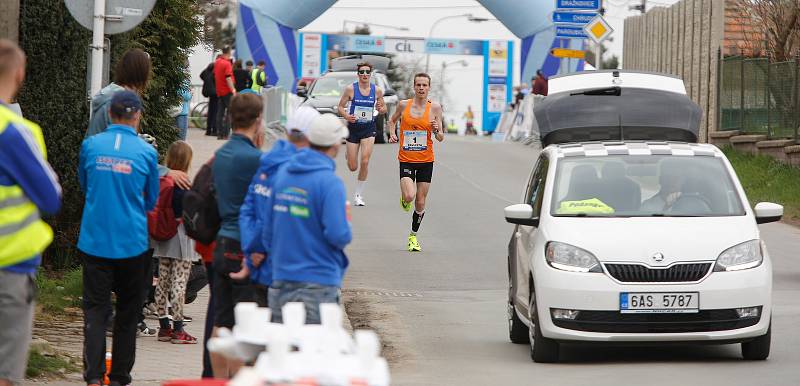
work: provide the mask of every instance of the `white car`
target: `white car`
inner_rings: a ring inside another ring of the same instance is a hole
[[[570,122],[558,127],[547,127],[548,114],[557,114],[559,104],[593,106],[590,101],[564,102],[589,96],[607,106],[617,104],[628,106],[652,94],[667,93],[667,99],[681,95],[682,86],[673,90],[654,89],[649,85],[670,83],[667,76],[641,74],[626,78],[626,74],[598,72],[610,83],[631,85],[611,92],[588,79],[584,82],[550,80],[557,96],[535,113],[546,145],[535,164],[520,204],[505,207],[506,221],[515,224],[508,251],[509,294],[508,313],[510,340],[515,343],[530,343],[532,359],[537,362],[556,362],[561,343],[631,343],[635,342],[740,343],[744,359],[763,360],[769,356],[772,301],[772,264],[756,224],[780,220],[784,207],[770,203],[759,203],[752,209],[729,161],[716,146],[675,140],[692,134],[691,125],[668,128],[626,122],[624,106],[607,132],[614,133],[609,140],[569,142],[566,138],[581,138],[590,130],[593,138],[602,137],[603,125],[586,128]],[[590,86],[588,94],[566,86],[567,82]],[[631,79],[640,76],[660,78],[641,83]],[[664,142],[639,137],[654,138],[664,134]]]

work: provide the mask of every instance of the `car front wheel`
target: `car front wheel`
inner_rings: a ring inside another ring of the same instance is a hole
[[[543,336],[540,328],[536,308],[535,293],[531,290],[529,305],[529,318],[531,321],[531,326],[529,329],[530,353],[532,360],[537,363],[553,363],[558,362],[559,356],[559,344],[555,340],[547,338]]]
[[[746,360],[764,360],[768,358],[770,352],[771,340],[771,323],[767,333],[748,342],[741,343],[741,349],[742,357]]]
[[[522,344],[529,343],[529,329],[518,316],[515,309],[511,295],[509,295],[507,310],[508,328],[510,341],[515,344]],[[510,289],[512,284],[509,284]],[[510,290],[509,293],[514,293]],[[509,283],[511,283],[510,278],[509,279]]]

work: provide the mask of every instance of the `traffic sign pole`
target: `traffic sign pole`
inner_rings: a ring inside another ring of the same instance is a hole
[[[101,90],[102,80],[103,52],[104,40],[105,12],[106,5],[104,0],[95,0],[94,3],[92,46],[91,77],[90,97],[97,94]]]

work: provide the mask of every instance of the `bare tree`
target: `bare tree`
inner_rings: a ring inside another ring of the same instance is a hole
[[[780,62],[789,60],[800,53],[800,0],[735,0],[731,5],[735,8],[729,11],[735,12],[735,18],[741,33],[743,53],[747,56],[761,56],[765,54],[772,62]]]

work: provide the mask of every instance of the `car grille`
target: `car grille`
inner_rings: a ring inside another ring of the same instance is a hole
[[[759,321],[760,317],[739,318],[735,309],[718,309],[716,310],[703,310],[696,313],[655,314],[623,314],[618,311],[581,311],[575,320],[553,319],[553,323],[558,327],[581,331],[607,333],[679,333],[702,332],[732,330],[756,325]]]
[[[605,264],[605,268],[612,277],[621,282],[637,283],[652,282],[694,282],[703,278],[707,273],[711,267],[711,263],[707,262],[703,263],[676,264],[667,268],[652,268],[638,264]]]

